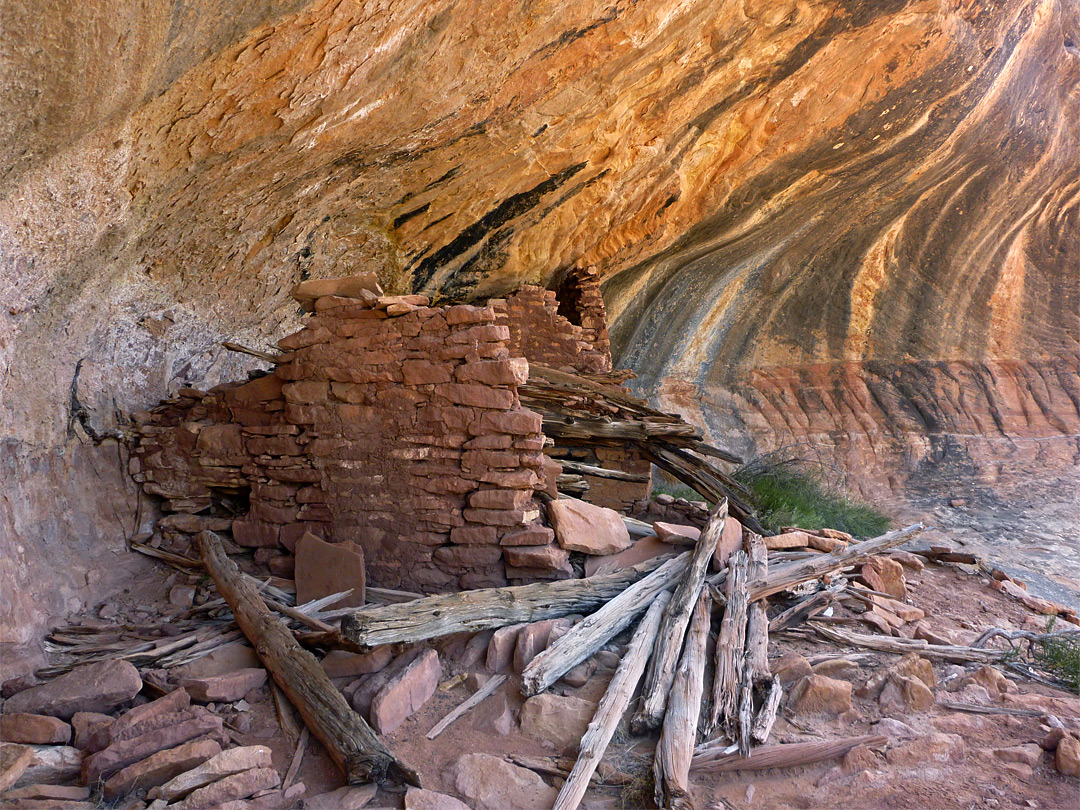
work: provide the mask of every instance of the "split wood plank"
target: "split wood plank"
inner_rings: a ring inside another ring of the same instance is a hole
[[[695,754],[692,764],[693,771],[713,773],[746,770],[759,770],[806,765],[842,756],[857,746],[877,746],[886,744],[889,738],[879,735],[865,735],[836,741],[813,741],[756,747],[747,758],[736,752],[724,755],[722,748],[717,751],[700,751]]]
[[[654,600],[636,629],[629,646],[608,686],[580,743],[578,757],[556,800],[553,810],[575,810],[579,805],[617,727],[631,700],[641,678],[658,633],[663,612],[671,597],[670,591],[662,591]]]
[[[390,752],[367,723],[353,710],[330,680],[316,658],[301,647],[291,633],[272,613],[254,587],[227,556],[217,534],[204,530],[198,536],[202,559],[219,592],[227,601],[237,624],[252,644],[270,675],[297,709],[309,730],[323,745],[350,785],[381,781],[389,774],[398,775],[409,783],[420,786],[419,775]]]
[[[1005,650],[995,650],[964,646],[931,644],[925,640],[857,633],[828,627],[818,622],[808,622],[809,627],[825,638],[835,642],[903,655],[912,652],[917,652],[920,656],[959,663],[974,662],[991,663],[1000,661],[1010,652]]]
[[[723,499],[713,511],[706,527],[694,548],[690,562],[666,609],[655,652],[649,666],[641,707],[632,720],[632,729],[639,734],[660,727],[669,691],[675,678],[677,665],[691,618],[705,584],[706,573],[723,530],[727,516],[727,499]]]
[[[749,753],[754,716],[753,698],[755,690],[763,685],[766,690],[772,681],[768,661],[768,618],[766,612],[766,600],[763,599],[749,604],[746,628],[746,639],[740,685],[738,734],[737,739],[740,751],[744,756]],[[750,581],[763,581],[767,576],[768,561],[766,547],[761,536],[751,532],[746,532],[746,544],[749,560],[746,578]]]
[[[521,690],[526,697],[533,696],[545,690],[579,663],[598,650],[605,643],[630,625],[636,617],[648,608],[660,593],[672,587],[687,568],[691,555],[688,551],[666,562],[646,577],[635,583],[580,622],[532,660],[523,671]]]
[[[506,682],[508,675],[500,674],[491,678],[471,696],[450,712],[429,731],[426,736],[428,740],[433,740],[454,722],[474,707],[478,705],[492,694]]]
[[[693,802],[689,787],[689,775],[695,744],[704,686],[703,682],[711,611],[711,597],[707,589],[699,589],[699,595],[687,633],[685,647],[669,694],[660,737],[656,748],[654,760],[654,796],[657,806],[665,810],[693,810]]]
[[[669,558],[654,558],[627,569],[588,578],[466,591],[431,596],[405,603],[363,607],[343,616],[341,626],[341,634],[361,650],[394,643],[413,643],[456,633],[469,632],[560,617],[597,608],[621,594],[630,586],[656,570]]]
[[[725,584],[727,604],[721,624],[715,651],[715,670],[710,713],[705,726],[705,735],[711,737],[721,726],[728,737],[734,739],[737,718],[738,692],[744,658],[745,631],[747,619],[748,595],[746,588],[748,556],[742,549],[732,554],[728,561],[729,575]]]

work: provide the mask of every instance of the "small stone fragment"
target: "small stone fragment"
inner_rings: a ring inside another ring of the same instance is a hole
[[[805,657],[797,653],[790,652],[771,662],[770,667],[771,673],[779,678],[781,684],[786,685],[797,681],[811,673],[811,666]]]
[[[169,806],[178,810],[209,810],[230,801],[247,798],[259,791],[272,789],[280,785],[280,777],[277,771],[271,768],[259,768],[231,775],[196,790],[180,802]]]
[[[305,799],[304,804],[305,810],[361,810],[376,796],[377,787],[373,784],[358,786],[345,786],[336,790]]]
[[[661,522],[653,522],[653,530],[660,541],[668,544],[683,545],[694,545],[700,537],[701,530],[694,526]]]
[[[405,810],[470,810],[469,806],[454,797],[439,793],[410,786],[407,790],[405,798]]]
[[[135,789],[149,789],[160,785],[181,774],[191,770],[221,752],[221,747],[216,741],[203,739],[158,752],[140,761],[127,766],[107,780],[102,790],[104,798],[110,801],[126,794]]]
[[[256,745],[225,750],[215,755],[200,765],[173,778],[162,786],[156,797],[171,803],[195,790],[225,777],[248,770],[271,767],[271,751],[267,746]]]
[[[392,645],[382,645],[366,653],[358,654],[340,650],[332,650],[321,661],[323,667],[327,674],[331,678],[353,677],[380,671],[388,665],[393,657]]]
[[[30,746],[12,743],[0,743],[0,791],[5,790],[15,784],[23,775],[34,759],[34,751]]]
[[[466,797],[472,810],[546,810],[552,806],[557,796],[556,790],[548,785],[534,772],[507,762],[500,758],[480,753],[463,755],[451,766],[450,777],[457,792]]]

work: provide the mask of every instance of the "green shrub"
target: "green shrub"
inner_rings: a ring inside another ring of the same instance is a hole
[[[760,521],[767,528],[775,531],[784,526],[796,526],[806,529],[833,528],[861,537],[876,536],[888,530],[891,521],[885,514],[872,506],[854,499],[845,492],[839,482],[830,481],[824,468],[801,459],[776,453],[756,458],[736,470],[734,477],[751,491],[755,510]]]
[[[1047,639],[1032,645],[1032,656],[1036,665],[1045,671],[1053,675],[1075,692],[1080,693],[1080,634],[1072,633]],[[1046,628],[1046,633],[1053,633],[1055,622],[1052,618]]]

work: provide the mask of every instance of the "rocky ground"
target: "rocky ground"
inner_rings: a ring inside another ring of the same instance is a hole
[[[189,664],[168,670],[141,671],[117,659],[82,667],[47,684],[29,688],[30,681],[4,683],[0,782],[3,808],[93,808],[99,798],[118,808],[242,809],[259,808],[461,808],[504,810],[550,807],[582,733],[629,640],[625,633],[540,696],[525,701],[518,692],[522,665],[574,622],[571,617],[400,649],[381,648],[366,656],[332,652],[322,664],[356,709],[370,719],[391,750],[420,771],[427,791],[342,787],[342,776],[317,742],[307,742],[297,759],[300,724],[287,706],[281,715],[255,653],[240,638]],[[800,627],[771,637],[771,667],[784,684],[785,696],[770,744],[881,735],[882,741],[818,764],[761,771],[691,772],[699,808],[972,808],[1061,808],[1075,805],[1080,785],[1080,699],[1076,694],[1022,677],[1007,666],[962,665],[835,645]],[[895,635],[966,645],[990,627],[1044,631],[1048,620],[984,579],[951,565],[927,565],[902,553],[907,607]],[[86,631],[167,623],[193,604],[217,596],[203,578],[162,569],[81,621]],[[587,809],[650,807],[650,769],[655,737],[637,738],[621,727],[583,804]],[[505,684],[435,739],[424,737],[434,724],[499,671],[509,676]],[[871,620],[855,603],[843,602],[831,618],[842,627]]]

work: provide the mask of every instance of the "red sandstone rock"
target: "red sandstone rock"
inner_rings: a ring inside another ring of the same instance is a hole
[[[55,717],[22,713],[6,712],[0,716],[0,740],[16,743],[45,745],[56,744],[66,745],[71,739],[72,729],[70,725]]]
[[[238,701],[249,691],[260,687],[266,683],[267,674],[264,668],[250,668],[208,678],[196,679],[186,679],[179,684],[190,694],[192,699],[202,702],[226,703]]]
[[[21,786],[33,784],[64,784],[74,782],[80,776],[80,769],[83,759],[82,752],[71,746],[32,746],[33,758],[17,784]]]
[[[569,556],[567,551],[554,544],[543,546],[505,546],[501,549],[507,561],[511,566],[522,567],[531,567],[558,570],[563,568],[569,563]]]
[[[809,545],[810,539],[807,533],[800,531],[791,531],[776,535],[764,538],[766,548],[770,550],[777,550],[797,548],[804,548]]]
[[[552,743],[560,750],[574,746],[579,742],[595,712],[596,704],[579,698],[561,696],[549,693],[546,693],[527,699],[521,708],[520,717],[521,730],[532,737]]]
[[[8,803],[18,800],[34,800],[42,802],[47,801],[57,803],[50,806],[50,810],[68,807],[70,805],[58,803],[79,802],[89,799],[91,791],[89,787],[83,786],[69,786],[38,784],[5,791],[3,795],[4,807],[10,807]]]
[[[15,784],[23,775],[34,759],[34,751],[30,746],[12,743],[0,743],[0,791],[3,791]]]
[[[777,660],[770,662],[770,669],[772,674],[778,676],[781,684],[785,685],[796,682],[811,674],[811,666],[805,657],[797,653],[786,653]]]
[[[379,733],[390,733],[429,700],[438,686],[441,675],[441,667],[437,652],[429,648],[390,680],[379,692],[372,701],[370,712],[372,725]]]
[[[743,527],[739,520],[731,516],[727,516],[724,528],[713,556],[713,565],[717,570],[726,567],[729,556],[743,546]]]
[[[110,660],[78,667],[45,684],[22,691],[8,699],[4,707],[6,712],[50,715],[68,720],[77,712],[106,712],[132,699],[142,689],[142,681],[135,667],[126,661]]]
[[[349,541],[337,544],[328,543],[309,532],[301,537],[296,546],[295,579],[297,594],[297,603],[301,604],[336,593],[352,589],[352,594],[336,603],[334,607],[361,606],[365,604],[366,572],[363,548]]]
[[[693,526],[674,524],[663,522],[653,522],[653,529],[658,539],[669,544],[692,545],[700,538],[701,530]]]
[[[216,741],[203,739],[191,742],[155,753],[122,769],[107,780],[102,790],[105,800],[112,800],[126,794],[136,788],[149,789],[158,786],[195,767],[221,752],[221,747]]]
[[[346,786],[333,791],[305,799],[304,804],[304,810],[361,810],[374,798],[377,792],[377,787],[373,784],[359,786]],[[410,792],[416,789],[409,787]]]
[[[486,667],[488,671],[495,673],[503,673],[508,671],[511,666],[516,645],[517,634],[527,625],[523,623],[502,627],[495,631],[489,642],[486,658]]]
[[[534,524],[522,529],[505,534],[497,541],[504,546],[541,546],[551,544],[555,539],[555,534],[553,530],[544,526]]]
[[[513,668],[515,672],[521,673],[528,664],[542,651],[548,646],[553,631],[557,628],[569,628],[573,623],[566,619],[560,618],[539,621],[527,624],[519,632],[515,641],[513,661]]]
[[[918,738],[900,744],[889,749],[886,754],[887,761],[892,765],[906,767],[916,766],[928,762],[942,763],[962,760],[967,752],[963,737],[956,734],[935,733],[925,737]]]
[[[271,751],[267,746],[255,745],[221,751],[197,766],[169,780],[158,791],[152,791],[151,798],[160,798],[166,801],[173,802],[188,795],[197,789],[205,786],[225,777],[255,769],[272,767]]]
[[[531,501],[531,494],[526,491],[518,490],[485,489],[470,493],[468,498],[469,506],[482,509],[515,510],[522,510]]]
[[[107,779],[120,770],[159,751],[179,745],[204,735],[220,733],[223,727],[221,718],[202,710],[193,710],[175,715],[178,722],[138,736],[116,742],[105,749],[86,757],[82,762],[83,782],[92,784],[103,778]]]
[[[523,358],[512,358],[505,360],[479,361],[458,366],[455,372],[455,378],[462,382],[477,382],[492,386],[505,385],[521,385],[527,383],[529,374],[528,361]]]
[[[568,550],[596,555],[613,554],[631,547],[629,533],[620,515],[613,510],[572,499],[551,501],[547,505],[547,514],[553,526],[559,545]]]
[[[368,653],[357,654],[339,650],[332,650],[322,659],[321,663],[328,676],[332,678],[349,677],[378,672],[387,666],[393,658],[392,648],[389,644],[377,647]]]
[[[360,274],[338,278],[306,280],[297,285],[289,293],[307,311],[313,311],[315,300],[327,296],[332,296],[350,299],[368,300],[367,293],[377,297],[383,295],[373,271]]]
[[[366,717],[369,715],[372,703],[377,694],[392,680],[401,672],[418,659],[425,651],[421,648],[414,648],[404,652],[392,661],[388,666],[377,672],[362,677],[357,688],[353,691],[349,701],[354,710]]]
[[[852,685],[846,681],[837,680],[819,675],[812,674],[805,677],[796,685],[791,698],[792,708],[796,714],[825,714],[838,715],[850,710],[852,706],[851,699]]]
[[[1080,778],[1080,739],[1070,734],[1062,738],[1057,747],[1055,757],[1055,767],[1062,774],[1076,778]]]
[[[894,675],[885,685],[879,698],[882,714],[923,712],[933,707],[935,701],[933,691],[917,678],[900,675]]]
[[[671,554],[675,551],[670,544],[662,542],[654,534],[635,540],[630,547],[616,554],[604,556],[591,556],[585,559],[584,570],[586,576],[609,573],[633,566],[650,559],[663,555]]]
[[[73,745],[85,751],[90,746],[92,738],[101,730],[114,722],[114,718],[105,714],[90,712],[78,712],[71,718],[71,724],[74,730],[74,738]]]
[[[280,777],[277,771],[271,768],[258,768],[231,775],[196,790],[180,802],[168,806],[177,810],[210,810],[230,801],[247,798],[258,792],[277,787],[280,783]]]
[[[874,590],[886,593],[898,600],[904,600],[906,596],[906,584],[902,566],[899,562],[885,557],[877,556],[869,559],[860,569],[860,575],[867,586]]]
[[[535,810],[552,807],[558,793],[532,771],[513,765],[498,757],[479,753],[461,756],[448,771],[456,792],[465,797],[473,810]]]
[[[471,810],[467,805],[455,798],[445,794],[410,786],[407,790],[405,798],[405,810]]]
[[[136,736],[174,722],[173,715],[190,707],[190,694],[183,688],[179,688],[156,700],[131,709],[115,720],[103,725],[89,739],[85,747],[92,753],[102,750],[114,742]],[[169,716],[166,722],[160,720],[165,716]]]

